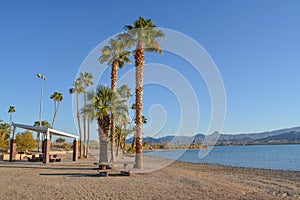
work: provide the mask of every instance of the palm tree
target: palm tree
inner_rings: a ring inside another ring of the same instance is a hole
[[[85,116],[84,114],[83,119],[83,135],[84,133],[83,142],[83,153],[84,157],[87,157],[88,155],[88,149],[90,137],[90,120],[89,116]],[[92,73],[84,72],[85,73],[80,73],[80,77],[77,80],[82,82],[83,83],[84,93],[84,106],[86,106],[87,102],[87,88],[91,85],[93,85],[93,77]],[[86,126],[87,124],[87,129],[89,130],[86,130]],[[87,138],[88,136],[88,140]]]
[[[129,25],[125,26],[125,28],[130,36],[133,43],[136,47],[134,51],[134,55],[136,70],[136,129],[135,133],[136,145],[136,163],[135,168],[143,168],[142,161],[142,114],[143,102],[142,98],[143,90],[143,80],[145,57],[145,51],[162,53],[162,49],[157,40],[158,39],[164,37],[164,35],[156,26],[151,19],[145,19],[139,16],[139,19],[134,22],[133,26]]]
[[[16,113],[16,110],[14,106],[10,106],[8,112],[10,115],[10,127],[12,124],[12,116],[15,111]]]
[[[79,156],[81,159],[82,155],[82,137],[81,124],[80,117],[79,100],[79,95],[84,93],[84,89],[83,84],[81,81],[77,80],[73,83],[73,88],[69,89],[70,94],[76,94],[76,102],[77,118],[78,125],[79,137]]]
[[[54,100],[54,113],[52,122],[51,127],[52,128],[54,128],[54,124],[56,117],[61,101],[63,101],[63,99],[64,99],[62,94],[63,93],[55,92],[49,97]]]
[[[100,145],[100,159],[99,157],[100,162],[108,162],[107,149],[108,139],[108,135],[111,124],[111,112],[115,115],[122,112],[127,111],[126,106],[123,101],[119,99],[115,92],[114,92],[109,88],[105,86],[98,86],[96,91],[94,94],[93,92],[88,94],[88,98],[90,103],[85,106],[82,111],[84,113],[91,113],[92,119],[97,119],[98,126],[98,130]]]
[[[124,50],[125,46],[122,40],[116,39],[111,39],[108,46],[104,46],[102,49],[102,54],[99,59],[101,64],[105,62],[107,63],[107,65],[112,67],[111,72],[111,88],[113,92],[116,92],[118,75],[118,68],[120,68],[124,67],[125,63],[131,63],[130,59],[127,57],[131,55],[132,54],[128,51]],[[115,125],[115,118],[112,114],[111,119],[110,139],[111,145],[111,161],[115,162],[114,149],[114,145]]]
[[[9,134],[11,131],[11,127],[10,125],[6,123],[1,123],[4,121],[0,120],[0,149],[7,149],[9,145]]]
[[[42,122],[42,127],[50,128],[50,125],[48,121],[44,120]],[[40,126],[40,121],[35,121],[34,124],[34,126]]]
[[[119,149],[121,146],[121,142],[122,134],[124,139],[125,138],[126,141],[126,136],[124,136],[125,135],[128,133],[127,126],[129,123],[129,117],[127,112],[125,115],[121,116],[119,116],[118,123],[117,144],[116,156],[120,155],[119,154]],[[129,101],[130,98],[132,97],[131,90],[128,85],[124,84],[126,85],[122,85],[117,91],[121,98],[125,100],[127,105],[128,105]]]
[[[119,93],[120,97],[127,100],[128,102],[131,96],[132,98],[131,90],[128,85],[125,84],[123,85],[119,88],[118,88],[117,92]]]
[[[87,102],[89,102],[89,103],[86,104],[82,109],[83,110],[82,113],[83,117],[87,118],[88,120],[87,133],[88,131],[87,137],[86,152],[86,157],[88,157],[90,142],[90,125],[94,120],[93,116],[93,112],[84,112],[85,106],[86,108],[88,104],[91,102],[89,100],[88,95],[89,93],[93,94],[93,92],[91,91],[89,92],[87,94]]]

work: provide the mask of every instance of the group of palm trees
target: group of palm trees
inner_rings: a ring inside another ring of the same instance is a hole
[[[53,99],[54,103],[54,113],[52,122],[51,127],[54,128],[54,124],[57,114],[61,101],[64,99],[62,93],[56,92],[54,92],[50,97],[50,99]],[[17,112],[15,106],[10,106],[8,110],[8,112],[10,115],[10,125],[12,125],[13,119],[13,113]],[[42,126],[45,127],[50,127],[48,122],[46,121],[42,121]],[[36,126],[40,126],[39,121],[37,121],[33,124]]]
[[[93,84],[93,75],[87,72],[81,73],[79,77],[74,81],[73,86],[69,91],[72,94],[76,95],[76,104],[79,138],[79,157],[87,157],[89,152],[90,130],[91,121],[95,119],[98,125],[98,131],[100,142],[100,161],[108,161],[107,149],[109,137],[110,142],[111,156],[111,161],[115,161],[117,155],[121,146],[125,149],[126,137],[130,131],[127,127],[130,123],[128,117],[128,105],[131,94],[130,89],[126,84],[117,89],[118,73],[118,69],[124,67],[126,63],[130,64],[131,49],[133,48],[133,54],[135,63],[136,73],[135,104],[134,102],[135,118],[134,141],[136,154],[135,161],[135,168],[142,168],[142,153],[143,149],[142,142],[142,125],[145,119],[142,113],[143,107],[143,82],[145,58],[145,52],[157,52],[161,54],[162,50],[158,40],[165,37],[163,32],[157,28],[151,19],[146,19],[139,17],[133,24],[125,26],[125,31],[109,41],[108,45],[102,48],[102,53],[98,59],[101,64],[105,63],[111,67],[111,87],[102,86],[98,86],[96,91],[87,92],[87,88]],[[53,129],[60,104],[63,99],[63,95],[59,92],[55,92],[50,97],[54,102],[54,113],[51,125]],[[79,96],[83,94],[84,106],[79,109]],[[12,105],[9,110],[10,115],[12,124],[12,113],[16,111]],[[117,145],[116,154],[114,149],[115,141]],[[49,126],[49,123],[44,123],[45,126]],[[83,123],[83,135],[81,125]],[[83,120],[81,123],[81,116]]]
[[[62,93],[56,92],[54,92],[50,97],[50,99],[53,99],[54,103],[54,112],[52,122],[50,127],[50,125],[48,121],[41,121],[41,125],[39,120],[34,122],[34,126],[39,126],[48,127],[54,128],[54,125],[58,111],[58,110],[60,106],[61,101],[64,99]],[[9,116],[10,114],[10,128],[11,128],[13,121],[13,113],[17,112],[15,106],[10,106],[8,110]]]
[[[114,147],[115,135],[117,129],[121,127],[122,123],[116,123],[116,120],[125,116],[128,111],[126,103],[128,98],[123,95],[123,96],[117,91],[118,69],[124,67],[126,63],[131,63],[129,56],[131,56],[130,48],[134,47],[133,53],[135,62],[136,71],[135,106],[135,135],[134,135],[136,155],[135,160],[135,168],[143,168],[142,159],[142,132],[143,116],[142,112],[143,106],[143,81],[145,58],[145,51],[162,53],[161,47],[157,39],[165,37],[164,36],[163,32],[157,28],[151,19],[145,19],[140,17],[133,24],[125,26],[125,32],[118,35],[109,41],[109,45],[102,48],[102,53],[99,59],[100,63],[105,63],[109,66],[111,66],[111,87],[102,86],[98,86],[96,91],[88,94],[89,103],[85,105],[84,109],[81,111],[84,113],[90,113],[83,115],[97,120],[98,126],[98,132],[100,140],[100,161],[106,162],[108,161],[107,154],[108,134],[110,137],[111,161],[115,161]],[[74,81],[74,87],[70,91],[76,94],[78,99],[78,94],[85,92],[80,82]],[[80,114],[77,102],[77,115],[80,136]]]
[[[87,105],[87,88],[92,85],[93,85],[93,76],[91,73],[85,72],[84,73],[80,73],[80,76],[74,81],[73,86],[71,89],[69,89],[70,94],[75,94],[76,96],[76,100],[77,120],[79,136],[79,158],[86,157],[88,157],[89,149],[90,135],[90,131],[91,117],[88,113],[84,114],[83,115],[83,134],[82,136],[81,121],[81,115],[79,105],[79,97],[82,93],[84,97],[84,107],[88,106]],[[83,141],[82,139],[83,136]]]
[[[62,93],[56,92],[54,92],[50,97],[50,99],[53,99],[54,103],[54,112],[52,121],[51,126],[50,126],[49,122],[45,120],[41,121],[41,125],[39,120],[34,122],[34,126],[41,126],[49,128],[54,128],[54,125],[56,118],[60,105],[61,101],[64,99]],[[5,132],[6,136],[7,135],[11,132],[11,128],[13,121],[13,113],[17,112],[16,111],[16,107],[11,105],[8,110],[9,116],[10,114],[10,119],[9,128],[7,128],[6,124],[1,124],[1,132]],[[3,121],[1,120],[0,120],[1,123]],[[3,135],[5,134],[2,134],[3,138],[4,137]],[[39,138],[39,134],[37,137]],[[4,138],[8,139],[7,137]]]

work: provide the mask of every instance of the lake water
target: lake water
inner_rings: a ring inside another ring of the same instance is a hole
[[[165,150],[159,151],[145,152],[144,154],[156,157],[164,158],[182,161],[186,162],[199,163],[204,163],[219,164],[223,165],[243,167],[254,168],[272,169],[279,170],[285,170],[300,171],[300,145],[299,144],[295,145],[268,145],[246,146],[219,146],[213,147],[211,151],[203,158],[201,158],[200,154],[209,152],[206,150]]]

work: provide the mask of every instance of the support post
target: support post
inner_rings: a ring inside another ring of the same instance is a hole
[[[9,161],[11,162],[16,160],[16,154],[17,156],[16,147],[16,127],[13,128],[13,133],[11,137],[10,144],[10,157]]]
[[[47,130],[47,134],[46,132],[43,148],[43,163],[47,164],[48,162],[49,164],[50,147],[50,135],[49,130]]]
[[[44,148],[45,142],[43,141],[45,141],[43,137],[45,136],[42,136],[42,143],[41,141],[42,147],[41,149],[42,151],[43,154],[44,152],[45,146]]]
[[[73,144],[73,161],[77,161],[78,157],[78,140],[76,139],[74,139]]]

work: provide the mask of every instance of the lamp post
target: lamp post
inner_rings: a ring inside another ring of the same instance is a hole
[[[42,103],[43,89],[44,81],[47,79],[44,75],[40,74],[36,74],[38,78],[42,79],[41,89],[40,100],[40,106],[39,119],[39,123],[41,127],[42,125]],[[38,133],[38,151],[40,151],[40,133]]]

